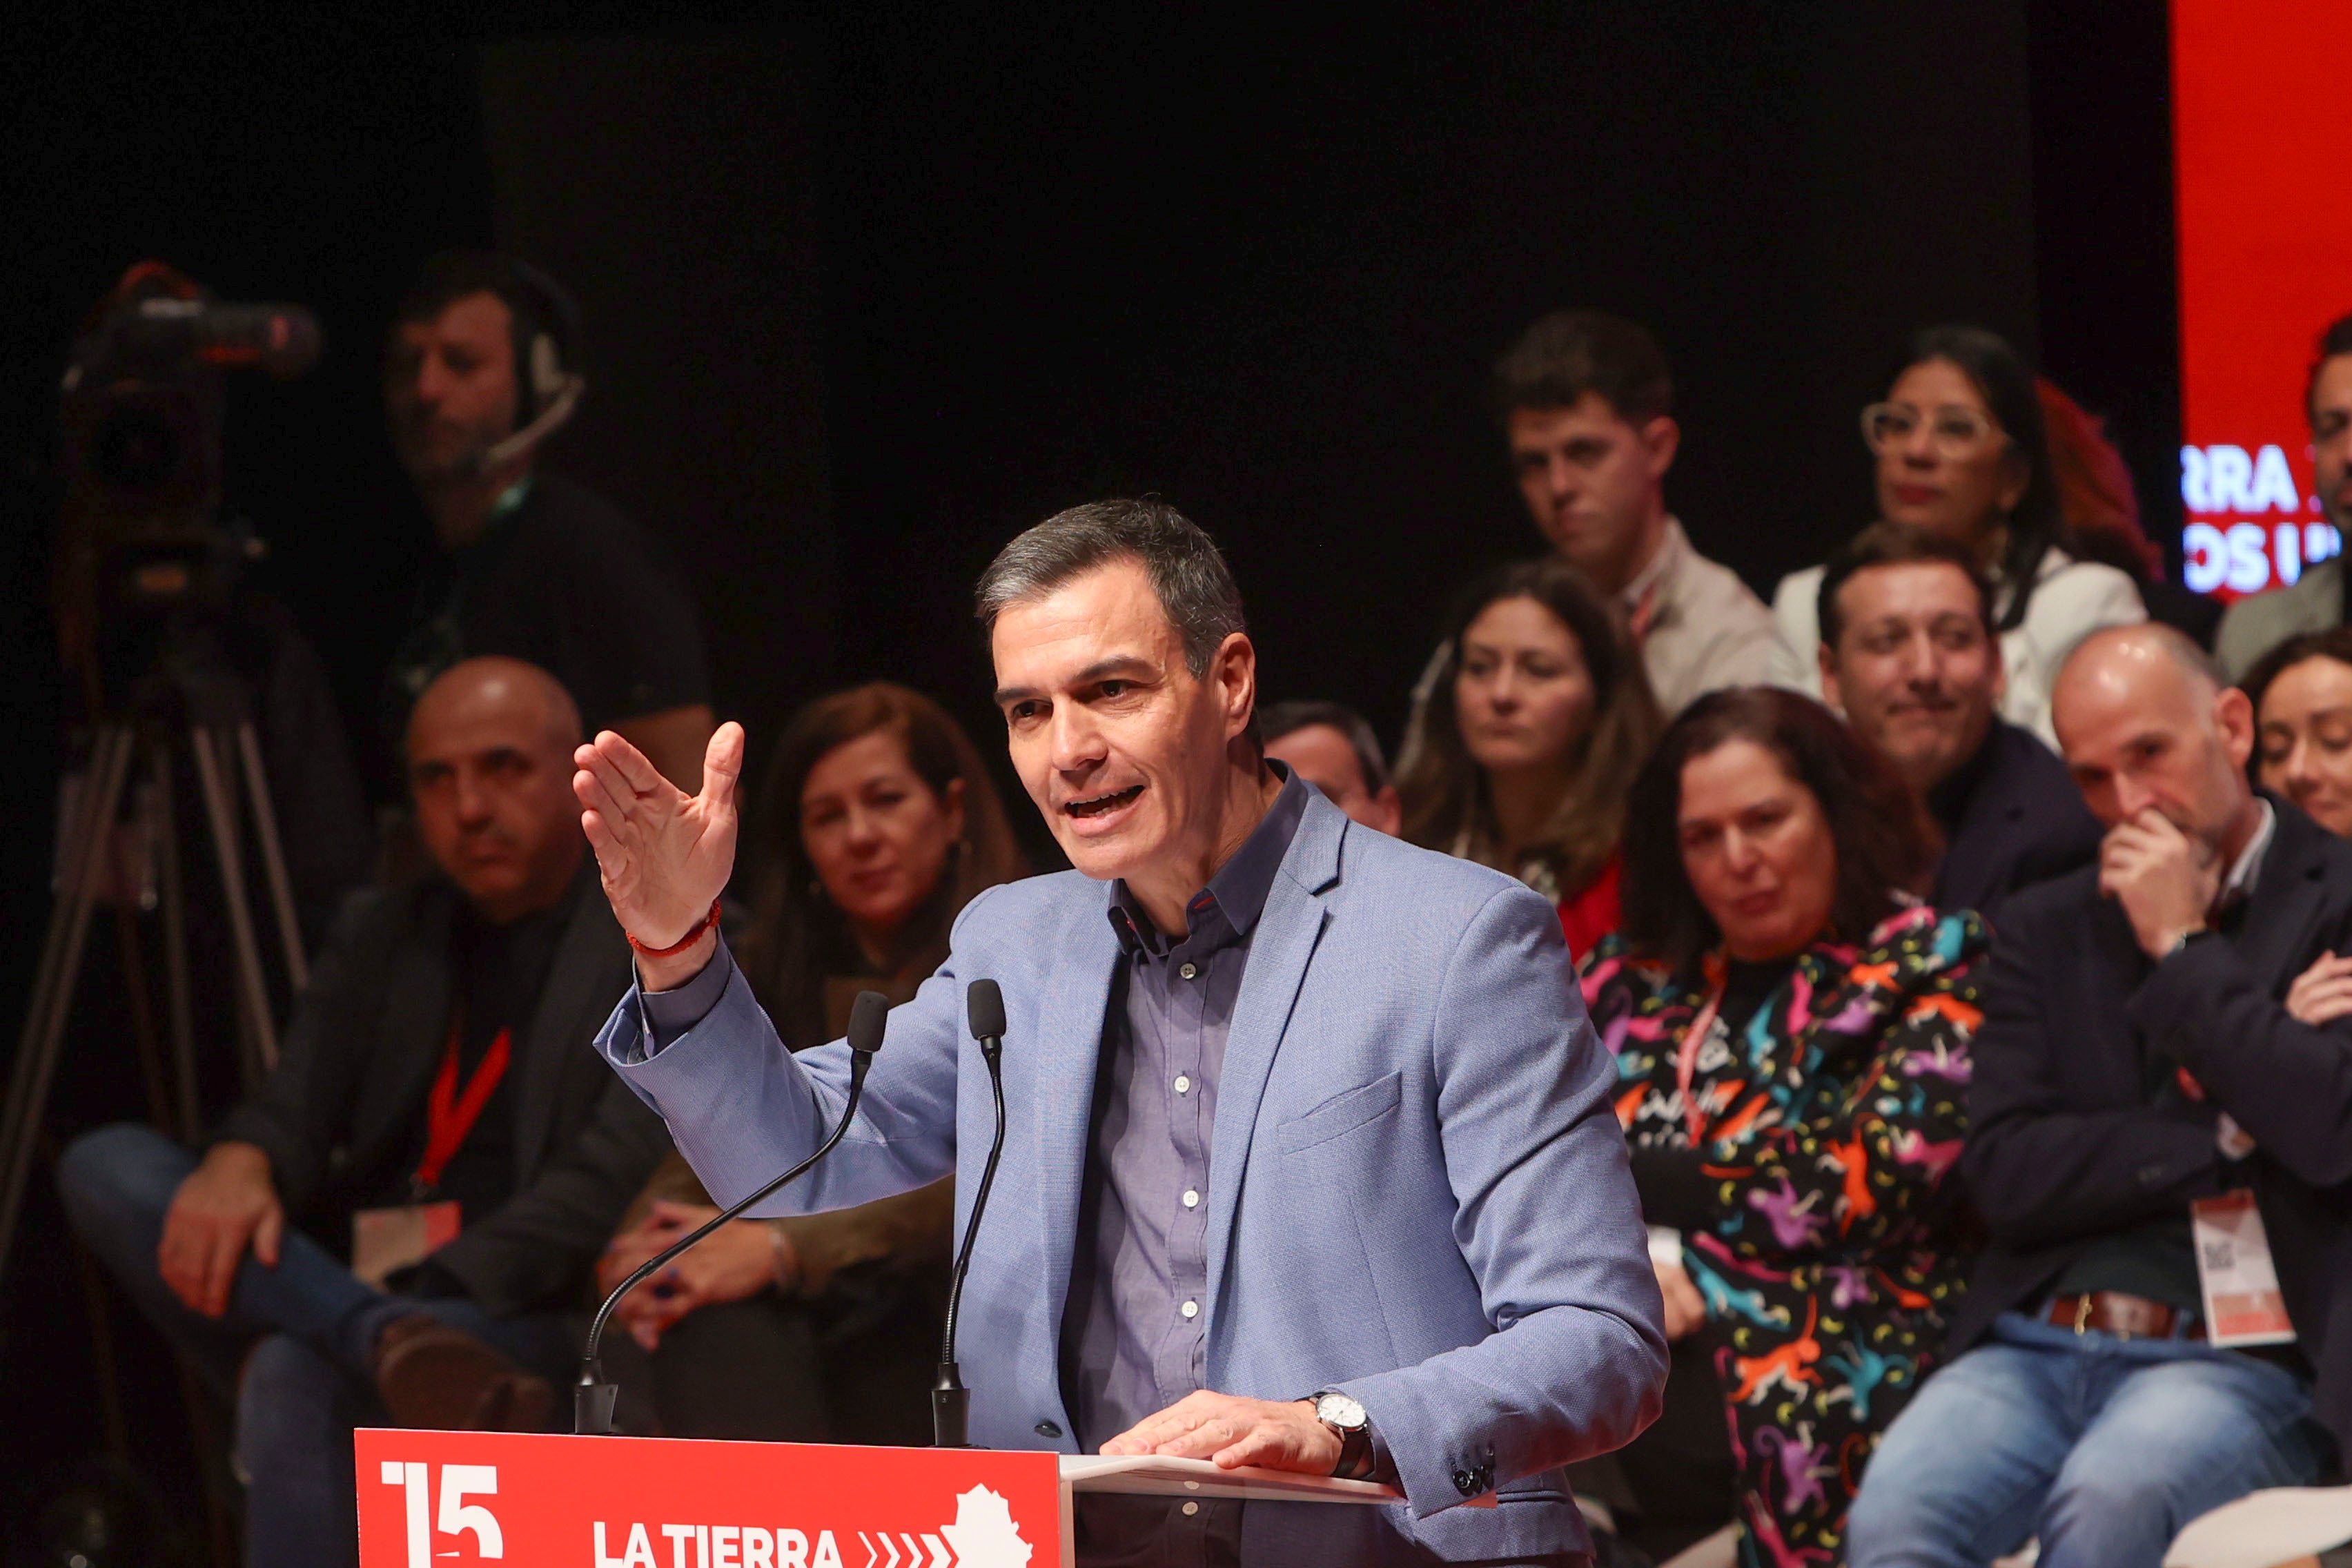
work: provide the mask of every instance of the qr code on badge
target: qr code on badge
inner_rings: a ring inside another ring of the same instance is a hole
[[[2209,1273],[2231,1270],[2235,1268],[2234,1243],[2231,1237],[2208,1237],[2202,1244],[2202,1258],[2204,1267]]]

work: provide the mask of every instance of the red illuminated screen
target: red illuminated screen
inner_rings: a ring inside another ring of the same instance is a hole
[[[2297,0],[2175,0],[2171,7],[2183,416],[2184,583],[2228,599],[2294,583],[2304,567],[2342,547],[2314,491],[2303,395],[2314,343],[2325,325],[2352,309],[2352,205],[2342,201],[2343,63],[2352,41],[2352,8]]]

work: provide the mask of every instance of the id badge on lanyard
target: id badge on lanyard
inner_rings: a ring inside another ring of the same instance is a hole
[[[2262,1217],[2252,1190],[2240,1189],[2191,1203],[2192,1237],[2210,1344],[2224,1349],[2294,1342],[2297,1336],[2286,1311]]]
[[[450,1161],[468,1136],[506,1071],[511,1050],[510,1029],[501,1029],[461,1092],[457,1087],[459,1046],[463,1018],[453,1021],[441,1066],[427,1100],[427,1148],[410,1181],[415,1201],[408,1205],[360,1210],[353,1215],[352,1271],[362,1280],[381,1290],[389,1276],[415,1264],[457,1236],[462,1225],[461,1205],[454,1200],[432,1201],[431,1194]]]

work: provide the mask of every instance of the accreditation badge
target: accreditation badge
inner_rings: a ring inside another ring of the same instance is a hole
[[[2192,1234],[2210,1343],[2221,1349],[2293,1343],[2297,1336],[2286,1311],[2262,1217],[2252,1190],[2239,1189],[2191,1204]]]

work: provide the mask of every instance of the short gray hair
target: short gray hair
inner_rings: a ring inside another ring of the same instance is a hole
[[[1079,575],[1118,560],[1133,560],[1142,565],[1161,607],[1182,638],[1186,664],[1195,679],[1203,676],[1225,637],[1246,630],[1240,594],[1223,555],[1208,534],[1171,505],[1148,499],[1101,500],[1068,509],[1024,531],[1002,549],[978,580],[976,612],[985,632],[992,634],[998,616],[1011,605],[1044,595]]]

